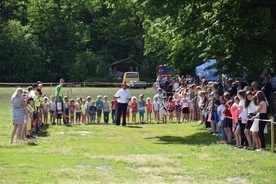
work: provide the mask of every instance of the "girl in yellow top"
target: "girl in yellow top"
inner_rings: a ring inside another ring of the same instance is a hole
[[[29,98],[28,101],[27,111],[28,115],[27,131],[27,138],[31,138],[32,136],[32,131],[33,133],[32,129],[34,128],[33,122],[34,124],[33,113],[35,112],[34,105],[34,100],[33,98]]]

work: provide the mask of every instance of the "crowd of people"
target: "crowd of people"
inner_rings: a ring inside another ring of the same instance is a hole
[[[158,76],[155,86],[160,95],[163,91],[169,99],[167,103],[167,107],[170,111],[174,110],[174,115],[179,123],[188,120],[199,120],[200,124],[205,124],[205,128],[211,131],[211,134],[221,137],[221,141],[218,143],[232,145],[232,141],[235,140],[234,148],[244,148],[250,150],[255,150],[260,151],[265,149],[265,138],[264,134],[268,120],[268,116],[269,110],[272,110],[273,103],[271,97],[276,88],[276,77],[272,74],[268,74],[264,76],[264,83],[260,85],[256,81],[250,82],[246,81],[242,78],[237,78],[234,80],[230,78],[225,78],[219,77],[217,81],[207,81],[204,77],[200,78],[194,78],[189,76],[183,77],[176,75],[175,77],[165,76]],[[171,99],[175,103],[170,103]]]
[[[98,95],[95,101],[89,95],[85,98],[70,99],[63,95],[62,87],[64,83],[64,79],[60,79],[60,84],[56,87],[55,94],[48,97],[42,95],[42,82],[38,82],[28,87],[26,91],[19,87],[12,96],[13,112],[13,120],[14,128],[11,135],[11,143],[13,143],[14,136],[17,135],[17,139],[22,140],[31,138],[40,133],[40,127],[49,124],[63,124],[67,125],[78,124],[102,124],[101,121],[103,115],[104,125],[110,123],[110,114],[112,124],[120,125],[121,118],[123,118],[122,125],[144,123],[181,123],[189,121],[198,121],[202,124],[205,124],[205,128],[211,131],[211,134],[221,137],[220,143],[232,145],[232,141],[235,140],[235,147],[251,150],[255,149],[259,151],[265,148],[265,138],[264,133],[267,122],[262,120],[268,120],[268,110],[270,105],[270,95],[273,89],[269,76],[265,76],[265,83],[261,89],[257,82],[248,83],[242,78],[237,78],[235,81],[230,78],[226,79],[221,78],[215,82],[210,82],[203,78],[193,78],[189,76],[180,78],[178,75],[171,78],[162,76],[158,77],[155,87],[156,93],[153,97],[145,97],[141,93],[139,97],[131,96],[126,84],[122,84],[122,89],[115,94],[109,103],[107,96]]]

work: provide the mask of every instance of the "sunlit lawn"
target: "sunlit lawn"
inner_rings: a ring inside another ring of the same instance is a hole
[[[12,131],[10,97],[16,88],[0,88],[1,109],[0,114],[0,183],[276,183],[276,156],[268,151],[258,152],[235,149],[230,146],[216,144],[219,138],[211,135],[196,122],[182,123],[130,125],[126,127],[110,125],[74,125],[70,127],[59,125],[44,127],[41,136],[37,137],[33,145],[24,142],[9,144],[11,129]],[[65,88],[65,92],[72,98],[82,97],[86,99],[88,95],[95,99],[98,94],[112,96],[119,88],[72,88],[72,94],[70,88]],[[153,89],[130,90],[133,95],[145,94],[145,97],[153,97]],[[48,96],[54,93],[54,88],[43,88],[44,93]],[[267,135],[267,145],[271,144],[269,135]]]

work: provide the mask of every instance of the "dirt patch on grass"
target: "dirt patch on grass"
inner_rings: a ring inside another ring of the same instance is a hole
[[[91,165],[83,164],[77,164],[75,167],[82,169],[89,168],[91,168]]]
[[[108,166],[100,165],[102,166],[97,166],[96,169],[103,171],[108,171],[113,170],[113,166]]]
[[[137,155],[117,156],[95,156],[87,155],[86,157],[90,158],[91,159],[96,159],[112,161],[117,162],[121,162],[126,164],[132,167],[133,166],[138,167],[145,166],[149,166],[154,167],[171,165],[177,167],[181,165],[181,164],[177,159],[163,155],[153,155],[139,154]]]
[[[248,183],[248,180],[246,178],[234,177],[228,177],[227,180],[228,181],[232,183],[243,183],[241,184],[245,183]]]

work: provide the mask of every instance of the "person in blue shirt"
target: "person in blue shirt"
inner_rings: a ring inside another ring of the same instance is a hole
[[[95,118],[97,110],[97,107],[95,105],[95,101],[92,101],[92,105],[90,106],[88,110],[90,114],[91,117],[90,120],[93,125],[95,122]],[[89,125],[89,122],[88,123]]]
[[[139,97],[138,105],[138,109],[140,121],[140,123],[144,123],[144,119],[145,107],[146,103],[144,99],[144,95],[142,94],[140,94]]]

